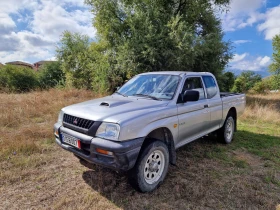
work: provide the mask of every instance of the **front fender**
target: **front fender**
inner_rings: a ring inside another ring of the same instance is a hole
[[[152,115],[149,119],[150,122],[147,123],[148,119],[145,124],[145,121],[137,120],[135,120],[131,122],[127,125],[121,128],[121,132],[119,138],[120,141],[124,141],[127,140],[141,137],[145,137],[154,130],[158,129],[159,128],[168,128],[170,131],[173,137],[174,142],[175,146],[178,138],[178,120],[177,111],[175,115],[160,119],[153,121],[152,122],[153,117]]]

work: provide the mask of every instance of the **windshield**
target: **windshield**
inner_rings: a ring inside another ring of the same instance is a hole
[[[153,74],[149,74],[145,75],[140,75],[136,76],[130,80],[119,89],[117,93],[128,96],[147,96],[154,97],[160,99],[165,99],[169,100],[172,99],[175,93],[180,77],[175,75]]]

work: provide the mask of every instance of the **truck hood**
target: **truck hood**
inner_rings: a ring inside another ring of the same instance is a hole
[[[155,109],[159,110],[165,108],[169,101],[159,101],[141,97],[125,97],[116,95],[112,95],[106,97],[92,100],[76,104],[63,108],[62,111],[67,114],[78,117],[91,120],[97,121],[101,121],[118,123],[122,120],[125,120],[136,116],[134,115],[139,115],[139,116]]]

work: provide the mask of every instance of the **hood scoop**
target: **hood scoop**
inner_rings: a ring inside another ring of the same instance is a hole
[[[105,106],[109,107],[110,106],[109,103],[105,102],[103,102],[99,105],[101,106]]]
[[[107,107],[111,107],[109,108],[118,106],[128,103],[132,102],[130,101],[106,101],[108,102],[105,101],[103,102],[101,102],[99,106]]]

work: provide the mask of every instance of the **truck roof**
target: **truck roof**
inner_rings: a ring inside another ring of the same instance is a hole
[[[177,75],[181,76],[185,74],[188,75],[213,75],[209,72],[197,72],[181,71],[158,71],[156,72],[148,72],[140,74],[140,75],[153,74],[162,74],[173,75]]]

